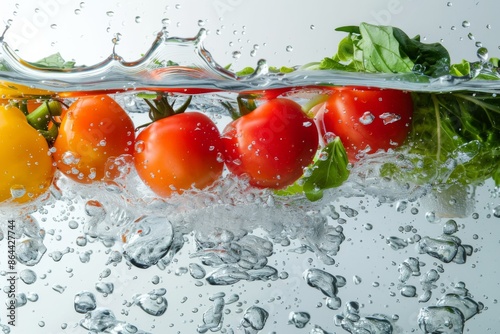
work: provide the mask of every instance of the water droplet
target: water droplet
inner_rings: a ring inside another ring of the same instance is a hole
[[[37,277],[36,273],[33,270],[29,269],[23,269],[19,274],[20,279],[24,282],[24,283],[29,285],[34,283],[36,281]]]
[[[51,24],[50,27],[52,29],[57,29],[58,25],[57,27],[57,24]]]
[[[195,263],[190,263],[189,266],[189,272],[192,277],[196,279],[202,279],[205,277],[206,273],[204,269],[199,265]]]
[[[113,17],[114,16],[114,12],[112,11],[107,11],[106,14],[108,17]]]
[[[289,316],[289,320],[288,322],[289,324],[293,324],[296,328],[304,328],[309,322],[311,317],[309,313],[305,312],[290,312]]]
[[[405,297],[415,297],[416,295],[416,287],[412,285],[404,285],[400,290],[401,295]]]
[[[328,152],[324,151],[323,151],[321,152],[320,153],[318,159],[322,161],[324,161],[328,160],[329,155]]]
[[[67,165],[76,164],[80,161],[80,155],[76,153],[70,151],[66,151],[68,152],[63,153],[62,158],[62,162]]]
[[[383,120],[384,125],[390,124],[400,120],[401,118],[401,116],[397,114],[387,112],[380,115],[379,114],[379,118]]]
[[[367,111],[363,113],[363,115],[359,118],[359,122],[364,125],[367,125],[372,123],[375,118],[375,116],[369,111]]]
[[[453,3],[451,2],[447,2],[447,6],[450,7],[452,7]]]
[[[267,311],[262,308],[256,306],[252,306],[246,310],[242,322],[242,327],[250,327],[255,330],[259,331],[263,329],[269,315]]]
[[[470,22],[466,20],[465,19],[462,23],[462,27],[466,28],[470,27]]]
[[[292,52],[293,51],[293,47],[291,45],[287,45],[289,46],[286,46],[286,51],[288,52]]]
[[[235,59],[239,59],[241,56],[241,52],[239,51],[235,51],[232,53],[232,57]]]
[[[166,299],[162,294],[162,292],[159,294],[156,293],[156,290],[149,293],[134,296],[133,301],[134,299],[134,304],[139,306],[143,311],[150,315],[155,316],[160,316],[164,314],[168,307],[168,303]]]
[[[470,39],[468,40],[474,40],[475,38],[473,34],[471,33],[470,33],[466,36]]]
[[[135,18],[135,22],[137,23],[141,23],[142,19],[140,16],[136,16]]]
[[[315,25],[310,25],[310,29],[313,30],[315,29]]]
[[[62,286],[57,284],[53,286],[52,289],[57,292],[61,294],[65,291],[66,287],[64,286]]]
[[[477,51],[477,56],[481,62],[486,62],[488,59],[488,49],[484,47],[480,47]]]
[[[497,218],[500,218],[500,205],[498,205],[494,207],[492,211],[493,211],[493,216]]]
[[[12,187],[11,185],[10,191],[12,198],[17,199],[15,198],[20,198],[26,194],[26,190],[24,186],[22,185],[13,185]]]
[[[83,291],[75,295],[74,300],[74,307],[76,312],[85,314],[86,313],[92,311],[96,309],[96,299],[94,294],[90,292],[86,291]]]
[[[205,25],[205,20],[198,20],[198,26],[202,27],[203,26]]]
[[[145,142],[141,140],[138,140],[135,144],[135,149],[136,153],[142,153],[145,147]]]
[[[425,216],[427,221],[431,223],[438,223],[440,219],[437,217],[434,211],[428,211],[430,212],[426,212]]]
[[[111,282],[97,282],[95,285],[95,289],[100,293],[108,295],[114,292],[114,284]]]
[[[449,235],[456,233],[458,230],[458,226],[455,220],[449,220],[444,224],[443,229],[443,233]]]

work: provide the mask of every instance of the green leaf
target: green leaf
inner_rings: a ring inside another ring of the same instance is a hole
[[[237,76],[244,76],[253,74],[255,70],[251,67],[246,67],[237,72],[236,73]]]
[[[465,76],[470,74],[470,64],[468,61],[464,60],[462,60],[462,62],[457,64],[453,64],[450,68],[450,74],[456,76]]]
[[[397,73],[404,73],[412,71],[414,64],[406,55],[400,53],[400,44],[394,36],[392,27],[388,26],[378,26],[365,23],[359,25],[362,38],[356,46],[361,52],[355,53],[354,59],[362,63],[368,72]]]
[[[419,36],[417,36],[412,39],[408,37],[408,35],[398,28],[393,28],[393,35],[400,45],[401,52],[411,59],[413,63],[418,65],[421,69],[419,71],[426,75],[433,77],[437,77],[443,75],[448,74],[450,69],[450,56],[446,48],[439,43],[433,43],[427,44],[420,42]]]
[[[403,154],[409,155],[406,159],[412,167],[404,169],[400,168],[394,163],[387,164],[382,170],[382,175],[392,177],[405,182],[410,181],[418,184],[429,183],[443,183],[476,184],[492,177],[496,182],[500,181],[500,97],[488,93],[470,92],[441,94],[432,93],[412,93],[415,108],[407,146],[403,148]]]
[[[353,35],[349,35],[340,41],[338,48],[338,50],[336,56],[339,60],[340,61],[346,62],[352,60],[354,55],[354,48],[353,41],[351,37]]]
[[[356,34],[360,34],[360,30],[359,26],[343,26],[335,29],[335,31],[351,33]]]
[[[41,59],[39,61],[29,64],[42,68],[61,69],[65,69],[74,68],[75,66],[75,62],[73,61],[65,61],[60,54],[61,53],[56,53]]]
[[[303,190],[307,198],[313,202],[322,198],[324,190],[340,186],[349,178],[348,159],[345,149],[340,139],[337,136],[333,141],[326,146],[321,152],[318,159],[311,168],[312,171],[310,176],[304,177]]]

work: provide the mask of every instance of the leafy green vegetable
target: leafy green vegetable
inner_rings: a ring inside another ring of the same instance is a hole
[[[67,69],[75,67],[75,62],[73,61],[65,61],[60,54],[61,53],[56,53],[39,60],[39,61],[29,64],[31,64],[40,68],[63,69]]]
[[[375,73],[409,73],[415,71],[433,77],[449,73],[450,58],[447,50],[440,43],[426,44],[420,42],[419,36],[410,39],[401,29],[389,26],[380,26],[362,23],[358,26],[346,26],[335,29],[350,34],[340,42],[337,53],[331,58],[324,58],[319,65],[319,69],[331,69]]]
[[[283,67],[278,67],[270,66],[269,68],[269,72],[272,73],[290,73],[294,71],[295,71],[295,69],[290,67],[282,66]],[[236,72],[236,75],[241,76],[245,76],[253,74],[256,70],[252,67],[246,67]]]
[[[311,175],[304,178],[303,189],[306,196],[309,200],[313,201],[321,199],[323,196],[323,190],[340,186],[348,179],[349,175],[348,163],[349,163],[345,149],[339,137],[337,137],[321,151],[319,158],[313,165]]]
[[[383,174],[405,180],[411,180],[416,183],[431,182],[438,184],[445,183],[476,184],[492,177],[497,185],[500,185],[500,97],[487,93],[458,92],[445,94],[431,93],[412,93],[415,106],[412,128],[408,140],[408,144],[401,149],[407,151],[411,157],[414,168],[403,170],[391,164],[384,166]]]
[[[349,161],[344,147],[340,139],[337,137],[322,149],[318,158],[301,179],[285,189],[276,192],[280,195],[291,195],[303,192],[310,201],[315,201],[323,198],[323,191],[327,189],[338,187],[344,183],[348,178],[350,173],[348,167]]]

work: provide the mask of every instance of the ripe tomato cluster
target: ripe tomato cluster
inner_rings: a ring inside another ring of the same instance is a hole
[[[0,176],[0,201],[26,202],[35,198],[47,190],[56,169],[76,182],[87,183],[113,180],[120,174],[113,172],[117,159],[126,155],[130,158],[140,179],[157,195],[165,197],[194,188],[203,189],[221,178],[225,166],[230,173],[247,180],[253,187],[282,189],[296,182],[303,174],[305,168],[312,164],[320,146],[325,144],[324,136],[338,136],[344,144],[351,163],[359,158],[359,152],[371,153],[380,149],[385,150],[403,143],[408,133],[413,109],[411,95],[402,91],[351,87],[329,88],[322,102],[305,112],[301,105],[289,98],[265,93],[257,103],[252,99],[252,109],[243,111],[221,131],[207,115],[198,111],[185,111],[190,100],[177,110],[173,110],[164,96],[150,103],[152,123],[137,129],[127,112],[109,95],[81,96],[66,108],[57,108],[46,103],[43,110],[30,113],[25,107],[24,114],[11,103],[4,103],[0,112],[0,156],[3,161],[12,161]]]

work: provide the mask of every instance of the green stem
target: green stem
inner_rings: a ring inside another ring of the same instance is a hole
[[[434,94],[431,95],[431,96],[434,106],[435,115],[436,119],[436,123],[437,129],[436,127],[437,141],[437,146],[436,157],[437,161],[440,161],[441,151],[441,121],[439,109],[439,102]]]
[[[312,108],[315,107],[315,106],[327,101],[330,96],[331,95],[325,94],[320,94],[315,96],[306,102],[302,107],[303,112],[307,114],[309,114]]]
[[[54,116],[60,116],[62,112],[62,108],[60,102],[53,100],[51,101],[46,101],[43,103],[36,109],[31,113],[26,116],[27,122],[33,127],[38,130],[48,130],[48,124],[52,121]]]
[[[58,135],[58,125],[57,127],[54,123],[48,130],[40,130],[39,128],[38,132],[42,134],[42,136],[46,139],[49,144],[52,144],[56,139]]]

